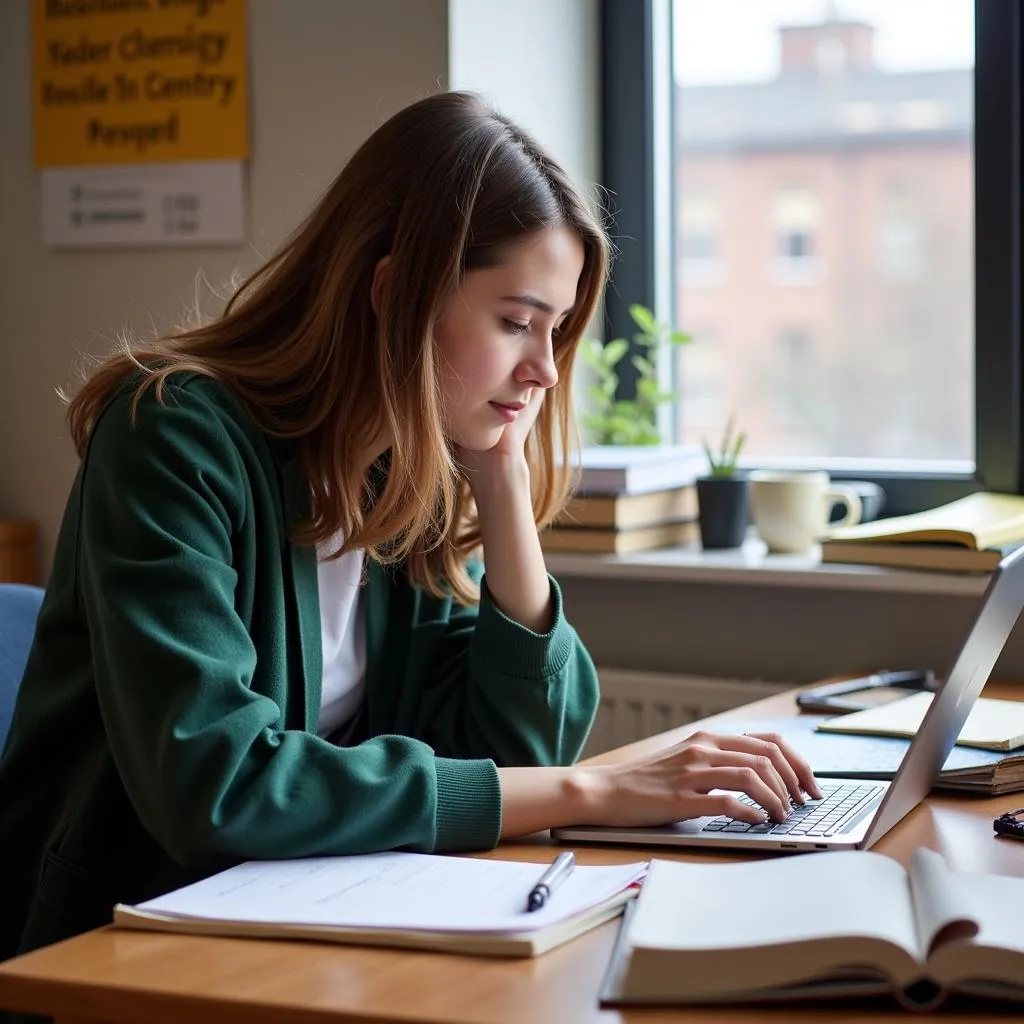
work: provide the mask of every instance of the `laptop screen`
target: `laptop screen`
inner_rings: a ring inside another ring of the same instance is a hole
[[[969,631],[942,685],[936,693],[871,824],[863,844],[867,848],[902,818],[926,796],[954,745],[1024,606],[1024,550],[1023,546],[1008,555],[994,571]]]

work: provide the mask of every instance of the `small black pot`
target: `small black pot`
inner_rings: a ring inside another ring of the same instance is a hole
[[[744,543],[749,523],[749,481],[744,475],[734,475],[730,477],[702,477],[697,479],[698,512],[702,546],[706,549],[723,549],[739,547]]]

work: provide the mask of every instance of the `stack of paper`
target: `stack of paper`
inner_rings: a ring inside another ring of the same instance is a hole
[[[390,945],[487,955],[530,956],[539,954],[621,913],[646,871],[646,862],[614,866],[577,866],[540,911],[526,912],[527,897],[547,865],[523,862],[390,852],[359,856],[247,862],[182,889],[135,906],[117,905],[114,912],[114,924],[143,929],[236,936],[301,938],[374,945]]]

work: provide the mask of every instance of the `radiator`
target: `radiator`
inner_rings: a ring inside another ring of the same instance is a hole
[[[604,668],[599,670],[601,697],[598,713],[583,754],[590,756],[777,693],[795,685],[787,683],[680,675]]]

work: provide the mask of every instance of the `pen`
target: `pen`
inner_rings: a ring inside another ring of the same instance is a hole
[[[558,855],[550,866],[546,869],[537,883],[530,892],[528,899],[527,911],[532,912],[543,907],[556,888],[571,874],[575,864],[575,856],[573,852],[567,851]]]
[[[917,671],[919,670],[899,671],[883,670],[855,680],[848,680],[847,683],[868,683],[872,685],[905,685],[921,683],[927,686],[933,683],[933,674],[931,670]]]

